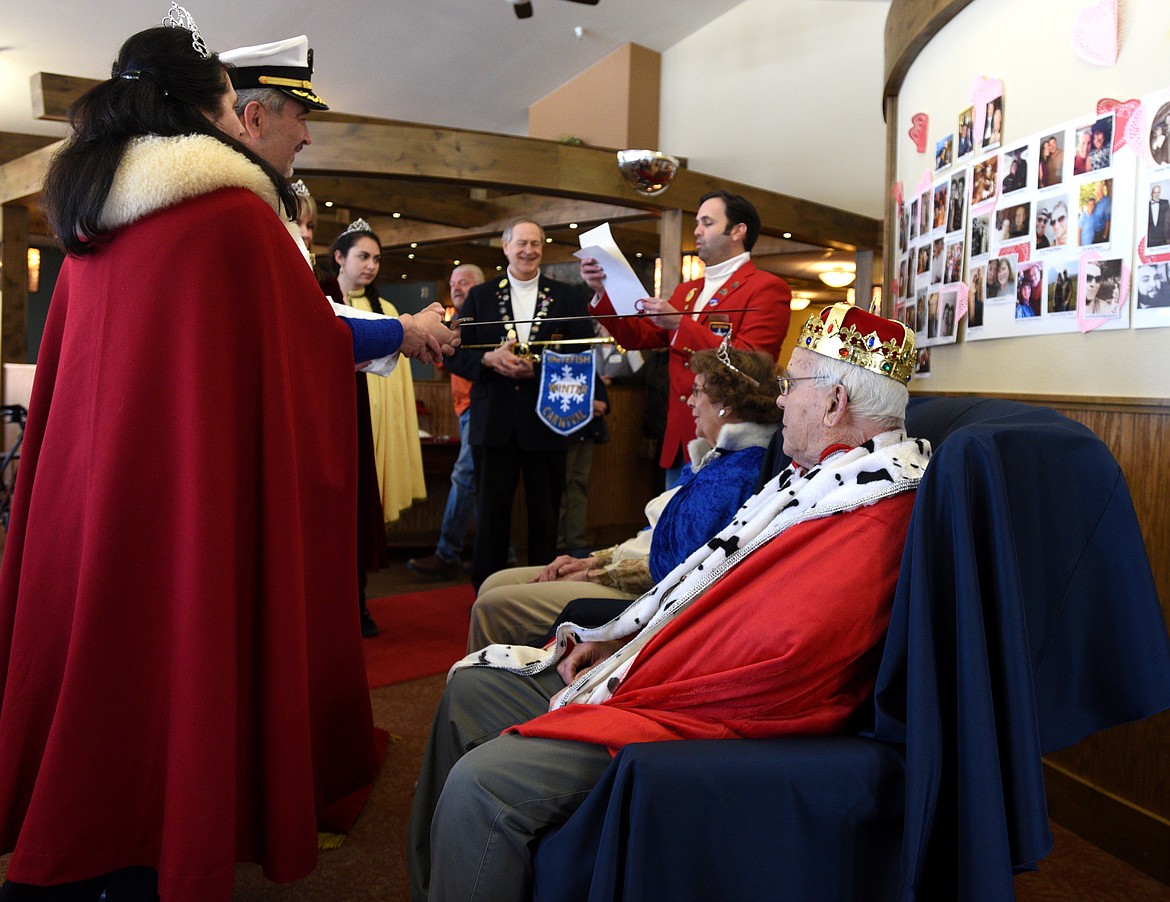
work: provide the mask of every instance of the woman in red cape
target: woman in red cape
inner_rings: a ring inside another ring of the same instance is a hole
[[[236,861],[258,861],[272,880],[290,881],[309,873],[316,863],[317,812],[371,783],[377,764],[355,605],[355,409],[351,333],[326,304],[279,212],[295,213],[295,196],[276,171],[220,131],[235,123],[224,67],[192,31],[156,27],[128,39],[109,78],[78,102],[73,135],[48,171],[44,195],[51,223],[68,250],[41,344],[11,524],[0,577],[0,851],[14,851],[0,899],[38,898],[39,888],[75,883],[73,899],[93,898],[126,869],[156,871],[163,902],[229,900]]]

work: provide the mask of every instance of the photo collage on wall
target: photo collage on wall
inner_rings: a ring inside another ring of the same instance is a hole
[[[896,316],[914,329],[920,347],[969,340],[1129,327],[1132,307],[1134,326],[1170,325],[1170,88],[1162,95],[1153,95],[1143,108],[1154,109],[1140,147],[1135,147],[1133,124],[1116,105],[1036,132],[1022,140],[1003,143],[1003,97],[988,102],[979,135],[971,106],[958,114],[954,148],[956,164],[949,169],[937,166],[899,210]],[[1145,160],[1147,175],[1143,189],[1150,210],[1135,219],[1138,160]]]

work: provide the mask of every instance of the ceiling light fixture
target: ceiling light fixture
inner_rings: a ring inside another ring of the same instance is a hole
[[[533,8],[530,0],[507,0],[513,7],[516,17],[520,19],[524,19],[531,18],[533,14]],[[569,0],[572,2],[588,5],[597,5],[600,0]],[[578,26],[573,30],[579,40],[584,35],[584,27]]]
[[[855,272],[842,268],[835,268],[823,271],[819,274],[819,278],[827,285],[833,288],[843,288],[851,284],[855,278]]]
[[[799,311],[805,309],[810,305],[811,301],[810,297],[806,295],[800,295],[794,294],[790,302],[790,309],[793,311]]]

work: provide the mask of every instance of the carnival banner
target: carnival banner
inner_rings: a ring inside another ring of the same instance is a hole
[[[546,349],[542,356],[541,379],[536,408],[537,415],[555,432],[566,436],[587,424],[593,415],[595,360],[592,350],[575,353],[558,353]]]

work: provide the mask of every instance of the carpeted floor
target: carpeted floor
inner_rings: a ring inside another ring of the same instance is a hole
[[[391,733],[391,743],[369,802],[344,844],[338,849],[321,852],[318,868],[308,877],[294,884],[278,885],[266,880],[255,865],[239,865],[233,902],[409,902],[405,862],[405,827],[414,783],[433,712],[444,687],[444,676],[436,675],[371,690],[374,723]],[[1016,897],[1021,902],[1111,902],[1141,900],[1148,902],[1170,902],[1170,888],[1088,843],[1055,824],[1056,850],[1040,863],[1040,871],[1016,878]],[[466,586],[466,580],[427,584],[418,582],[404,567],[405,553],[390,569],[371,577],[370,598],[441,587]],[[7,858],[0,858],[1,875]]]
[[[471,584],[460,584],[372,599],[368,603],[369,610],[380,628],[380,635],[362,642],[370,689],[445,672],[466,650],[468,614],[475,597]]]

